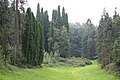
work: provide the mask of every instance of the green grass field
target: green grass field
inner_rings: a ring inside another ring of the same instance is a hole
[[[48,68],[32,69],[17,69],[16,71],[12,72],[7,72],[3,74],[0,74],[0,80],[120,80],[116,78],[113,75],[106,73],[106,71],[102,69],[100,69],[100,68],[96,63],[96,62],[95,60],[93,65],[91,65],[84,67],[64,67],[50,68],[46,67]]]

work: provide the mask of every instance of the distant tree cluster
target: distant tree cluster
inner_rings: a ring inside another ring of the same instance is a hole
[[[50,24],[51,26],[50,32],[49,43],[49,52],[51,52],[54,56],[55,51],[56,52],[58,53],[60,57],[64,57],[65,58],[70,56],[70,41],[69,30],[68,15],[65,11],[65,10],[64,6],[62,10],[62,16],[60,11],[60,7],[59,5],[57,10],[53,10],[52,15],[52,20]]]
[[[70,36],[71,36],[70,40],[71,46],[71,50],[72,56],[81,57],[85,57],[90,59],[94,59],[96,56],[96,32],[97,34],[96,28],[98,27],[95,27],[92,23],[90,19],[88,19],[87,22],[81,25],[80,24],[80,23],[73,24],[72,22],[70,25]]]

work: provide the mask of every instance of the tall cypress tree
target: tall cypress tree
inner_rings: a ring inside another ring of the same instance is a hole
[[[60,9],[60,5],[59,4],[58,9],[56,21],[56,27],[59,29],[61,29],[62,25],[62,21]]]
[[[22,41],[22,48],[24,57],[26,61],[25,65],[26,64],[35,66],[38,65],[42,66],[41,65],[43,57],[43,45],[42,30],[40,24],[39,22],[38,24],[38,22],[35,18],[33,14],[34,13],[32,13],[30,8],[27,9],[26,18],[26,23],[25,27],[26,26],[25,30],[23,34]]]
[[[65,9],[63,6],[62,13],[62,27],[63,25],[66,26],[65,24],[66,20],[66,16]]]
[[[44,48],[47,53],[48,51],[48,39],[50,30],[50,26],[48,13],[46,10],[43,16],[44,28]]]
[[[67,32],[69,32],[69,26],[68,19],[68,15],[69,14],[65,13],[65,8],[63,6],[62,13],[62,26],[65,26],[67,28]]]
[[[66,12],[65,19],[65,26],[67,29],[68,34],[69,32],[69,27],[68,18],[68,14]]]
[[[28,8],[26,14],[26,20],[25,27],[26,25],[25,30],[22,37],[22,45],[23,57],[24,55],[26,62],[25,60],[26,63],[24,64],[28,64],[29,60],[28,56],[29,58],[29,48],[30,40],[29,42],[30,38],[30,29],[31,25],[30,24],[31,10],[32,9]]]
[[[41,22],[41,18],[40,15],[41,17],[40,10],[40,6],[38,2],[37,7],[36,19],[40,22]]]

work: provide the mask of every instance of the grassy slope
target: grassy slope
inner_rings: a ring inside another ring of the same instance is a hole
[[[14,72],[3,73],[5,74],[3,75],[0,74],[0,80],[119,80],[117,79],[113,76],[109,74],[107,74],[104,70],[100,69],[98,65],[97,66],[95,62],[94,62],[95,64],[88,66],[80,68],[79,67],[73,68],[75,67],[65,67],[49,68],[33,69],[20,69]]]

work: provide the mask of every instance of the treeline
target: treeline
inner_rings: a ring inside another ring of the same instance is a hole
[[[37,66],[38,64],[40,67],[43,59],[43,30],[41,25],[34,16],[30,8],[27,9],[27,11],[25,11],[24,4],[25,4],[28,2],[24,0],[17,1],[19,0],[10,1],[6,0],[1,0],[0,3],[0,58],[1,56],[0,61],[1,64],[5,64],[7,67],[7,64],[9,64],[17,66],[22,67],[26,65],[27,66],[31,65],[33,66]]]
[[[97,26],[95,26],[93,25],[91,20],[89,18],[86,23],[83,23],[82,25],[79,23],[75,23],[77,24],[70,23],[70,36],[71,36],[70,40],[71,46],[71,50],[72,56],[81,57],[83,57],[91,59],[95,59],[97,58],[96,47],[96,42],[97,34],[96,36],[97,31],[95,30],[97,30]]]
[[[45,52],[53,57],[55,57],[57,54],[57,57],[67,57],[69,56],[70,48],[70,39],[69,32],[68,15],[65,11],[65,9],[63,6],[61,14],[61,10],[59,5],[58,8],[59,9],[53,10],[52,16],[52,20],[50,21],[49,22],[49,17],[47,9],[45,12],[43,8],[40,8],[40,6],[38,3],[37,7],[37,11],[36,18],[30,8],[27,9],[27,11],[25,11],[24,4],[28,3],[27,2],[26,0],[17,0],[11,1],[5,0],[1,0],[0,3],[0,65],[3,64],[7,65],[8,64],[9,64],[21,67],[25,67],[25,66],[29,67],[36,66],[41,66],[43,59],[46,54],[44,54]]]
[[[97,41],[97,51],[99,58],[99,63],[101,64],[102,68],[105,68],[119,75],[120,75],[120,17],[116,10],[117,9],[116,7],[114,13],[113,17],[110,17],[108,13],[109,12],[106,12],[105,8],[102,16],[101,17],[101,21],[100,19],[99,25],[97,31],[97,36],[98,34]]]

